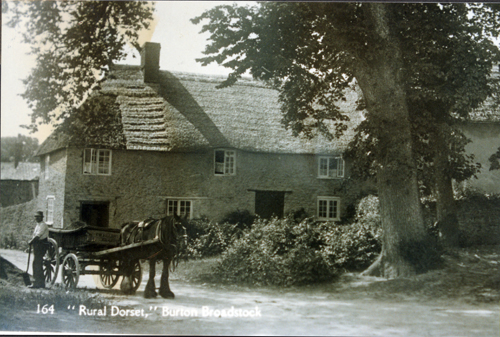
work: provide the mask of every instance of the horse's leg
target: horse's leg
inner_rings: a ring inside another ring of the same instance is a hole
[[[155,287],[155,280],[154,280],[156,273],[156,259],[150,259],[149,262],[149,278],[147,284],[145,288],[144,295],[145,298],[153,298],[157,296],[157,293]]]
[[[123,276],[122,283],[121,281],[120,287],[121,291],[126,294],[131,294],[132,292],[132,284],[130,276],[131,272],[130,271],[132,267],[131,267],[129,263],[125,263],[122,267],[124,271]]]
[[[169,283],[169,265],[172,259],[168,258],[164,258],[166,259],[163,259],[163,269],[161,277],[160,288],[159,292],[162,297],[165,298],[169,298],[173,299],[175,297],[174,293],[170,290]]]

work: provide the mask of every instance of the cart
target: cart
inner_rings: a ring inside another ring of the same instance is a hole
[[[64,288],[73,289],[77,287],[80,275],[99,275],[102,286],[107,289],[113,288],[121,276],[129,276],[131,280],[133,293],[137,290],[142,280],[142,274],[140,259],[147,259],[163,249],[158,237],[147,241],[120,246],[120,229],[85,226],[75,229],[49,229],[49,246],[44,257],[44,273],[47,287],[54,285],[60,267]],[[88,268],[93,266],[98,268]]]

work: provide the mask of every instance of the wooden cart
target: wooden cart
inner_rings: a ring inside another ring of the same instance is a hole
[[[77,229],[49,229],[49,240],[50,246],[44,258],[44,272],[47,286],[53,285],[57,277],[59,265],[61,269],[62,283],[67,288],[76,288],[80,275],[99,275],[102,286],[108,289],[114,287],[121,276],[129,276],[131,280],[133,293],[137,290],[142,280],[142,272],[139,259],[146,259],[159,252],[162,248],[161,244],[157,238],[139,243],[120,246],[120,229],[85,226]],[[89,269],[90,265],[99,267]]]

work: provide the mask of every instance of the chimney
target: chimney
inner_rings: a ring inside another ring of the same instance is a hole
[[[159,61],[160,51],[161,47],[160,43],[146,42],[143,47],[141,53],[141,67],[143,71],[145,83],[158,83]]]

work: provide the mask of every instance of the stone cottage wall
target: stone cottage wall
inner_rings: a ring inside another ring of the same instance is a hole
[[[317,196],[341,196],[341,214],[359,195],[360,188],[351,184],[345,179],[317,179],[317,157],[313,155],[289,155],[267,154],[237,151],[235,176],[215,176],[214,171],[214,150],[201,151],[197,153],[183,153],[112,150],[112,172],[110,176],[82,175],[83,149],[68,149],[68,173],[66,177],[66,185],[64,224],[69,224],[80,219],[80,202],[85,201],[102,201],[109,202],[109,221],[111,227],[118,227],[127,221],[144,219],[149,216],[158,217],[166,214],[167,200],[180,198],[192,201],[194,218],[205,217],[219,222],[227,213],[239,210],[247,210],[253,213],[255,209],[255,190],[276,191],[285,191],[285,213],[303,208],[310,216],[316,213]]]
[[[38,209],[44,212],[45,217],[44,221],[48,221],[47,214],[47,197],[52,196],[55,198],[54,203],[54,217],[52,226],[56,228],[61,228],[63,224],[64,196],[66,172],[66,166],[67,160],[66,153],[66,149],[62,149],[45,155],[41,157],[41,173],[39,181]],[[49,155],[49,165],[47,168],[45,158]],[[49,173],[47,179],[45,175],[47,169]]]

